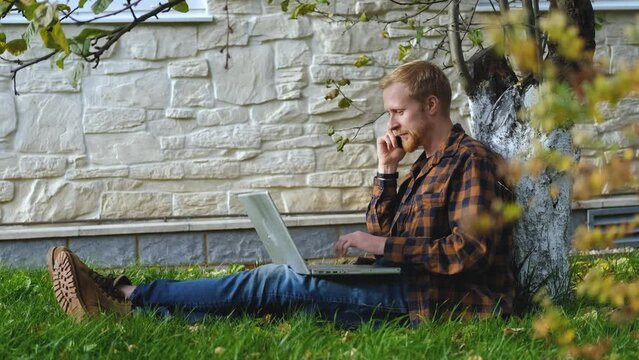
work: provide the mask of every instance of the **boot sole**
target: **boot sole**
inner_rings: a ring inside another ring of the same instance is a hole
[[[51,265],[54,292],[59,305],[65,313],[77,320],[81,320],[89,315],[85,304],[80,296],[80,290],[77,283],[77,273],[71,256],[66,251],[61,251]],[[50,251],[53,256],[53,249]]]
[[[62,252],[62,250],[66,250],[66,246],[57,246],[53,247],[48,250],[46,259],[47,261],[47,268],[51,279],[53,279],[54,270],[53,268],[55,261],[56,252],[59,248]]]

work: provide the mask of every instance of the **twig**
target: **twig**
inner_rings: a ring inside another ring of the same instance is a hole
[[[17,0],[12,0],[10,4],[5,10],[1,15],[0,13],[0,19],[4,18],[12,9],[14,5],[19,1]]]
[[[20,94],[17,92],[16,81],[16,76],[19,71],[27,67],[40,62],[46,60],[50,58],[59,52],[61,51],[59,50],[55,50],[50,53],[41,57],[28,61],[25,62],[21,61],[21,65],[14,69],[11,69],[11,71],[14,89],[14,93],[16,96]]]
[[[229,68],[229,61],[231,57],[229,53],[230,38],[230,34],[233,32],[233,28],[230,26],[230,22],[229,9],[228,0],[226,0],[225,6],[224,9],[226,13],[226,20],[227,24],[226,35],[226,44],[223,50],[226,50],[225,65],[224,67],[227,71]]]
[[[71,16],[67,16],[72,20],[73,20],[75,24],[80,25],[84,25],[101,19],[113,16],[119,14],[128,10],[132,10],[132,8],[138,5],[142,0],[137,0],[132,3],[129,1],[127,1],[128,5],[127,5],[122,8],[106,14],[102,15],[86,20],[79,20]],[[137,20],[134,14],[134,21]]]

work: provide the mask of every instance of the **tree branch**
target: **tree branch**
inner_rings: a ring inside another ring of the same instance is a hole
[[[14,89],[14,95],[20,95],[17,91],[16,84],[16,76],[19,71],[27,67],[46,60],[50,58],[62,50],[54,50],[48,54],[38,58],[27,61],[20,61],[20,66],[14,69],[11,69],[10,73],[12,74],[11,77],[13,81]]]
[[[460,82],[466,93],[469,93],[473,83],[463,55],[459,26],[459,20],[460,16],[459,5],[460,0],[453,0],[449,7],[449,13],[450,21],[448,35],[451,57],[454,65],[458,72]]]
[[[139,17],[124,27],[116,29],[109,35],[106,43],[100,47],[96,46],[97,50],[93,52],[87,57],[87,61],[92,62],[98,62],[101,55],[107,50],[122,36],[140,24],[152,17],[156,16],[161,13],[186,0],[173,0],[166,3],[161,4],[153,10]]]

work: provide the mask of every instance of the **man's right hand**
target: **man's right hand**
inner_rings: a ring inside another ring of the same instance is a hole
[[[393,173],[397,172],[398,164],[404,157],[406,153],[401,146],[397,138],[390,129],[385,134],[377,138],[378,171],[381,173]]]

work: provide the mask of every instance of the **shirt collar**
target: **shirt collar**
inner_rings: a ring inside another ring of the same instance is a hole
[[[434,166],[443,158],[453,156],[458,150],[461,140],[465,137],[465,132],[460,124],[454,124],[450,132],[446,141],[441,144],[436,152],[429,157],[426,156],[426,152],[424,151],[410,169],[415,174],[419,173],[422,168],[429,162]]]

